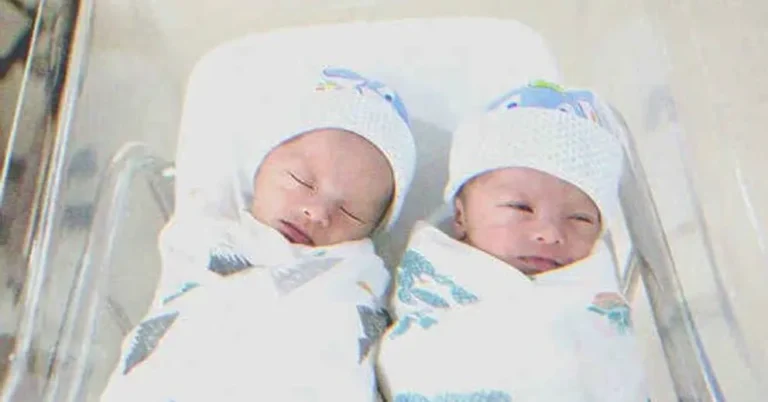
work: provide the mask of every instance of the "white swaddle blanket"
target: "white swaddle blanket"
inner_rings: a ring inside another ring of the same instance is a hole
[[[327,248],[311,248],[291,245],[276,231],[257,222],[246,211],[237,222],[186,216],[171,222],[161,234],[163,274],[156,300],[148,316],[127,338],[122,359],[102,397],[102,401],[182,402],[223,400],[230,401],[369,401],[377,398],[371,349],[390,321],[381,303],[390,277],[381,260],[375,254],[370,240],[350,242]]]
[[[399,402],[526,401],[647,401],[643,370],[631,332],[628,308],[619,295],[613,275],[612,259],[607,249],[599,247],[592,256],[568,267],[539,276],[533,280],[499,260],[451,238],[434,227],[422,222],[415,226],[408,248],[398,268],[397,285],[393,297],[395,323],[382,339],[379,360],[380,384],[389,401]]]

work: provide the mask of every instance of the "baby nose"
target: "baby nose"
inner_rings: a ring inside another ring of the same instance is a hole
[[[560,244],[564,243],[564,234],[559,225],[548,220],[542,220],[533,232],[533,240],[539,243],[548,244]]]
[[[324,228],[328,227],[330,223],[330,208],[321,202],[307,202],[302,209],[302,213],[307,220]]]

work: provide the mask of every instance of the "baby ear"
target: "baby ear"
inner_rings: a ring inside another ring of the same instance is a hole
[[[454,206],[453,229],[455,237],[459,240],[464,240],[467,235],[466,223],[465,202],[461,195],[457,195],[454,200]]]

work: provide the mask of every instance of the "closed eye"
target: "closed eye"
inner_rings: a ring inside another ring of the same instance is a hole
[[[572,215],[570,218],[577,221],[591,224],[595,224],[596,223],[596,219],[591,216],[587,215],[582,215],[578,214],[576,215]]]
[[[530,213],[533,212],[533,208],[529,205],[525,203],[519,202],[510,202],[512,203],[507,203],[503,206],[507,207],[521,211]]]
[[[361,219],[347,210],[346,208],[342,207],[340,209],[342,212],[344,214],[351,219],[361,224],[365,224],[365,222]]]
[[[314,190],[314,186],[310,184],[310,183],[306,181],[301,179],[293,173],[292,172],[288,172],[289,175],[297,182],[303,186],[308,188]]]

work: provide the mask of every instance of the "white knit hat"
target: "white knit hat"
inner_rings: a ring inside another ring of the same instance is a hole
[[[252,197],[252,185],[254,176],[263,160],[272,149],[296,136],[318,129],[339,129],[352,132],[370,141],[385,155],[392,169],[395,184],[392,202],[378,229],[391,229],[399,214],[413,178],[416,161],[416,147],[410,130],[407,112],[403,103],[398,95],[381,82],[366,78],[350,70],[339,68],[327,68],[322,71],[319,83],[315,88],[301,88],[295,93],[290,92],[283,95],[286,102],[275,102],[264,110],[254,111],[253,127],[251,133],[242,133],[235,145],[234,154],[237,159],[239,188],[246,200]]]
[[[585,90],[565,90],[554,84],[538,81],[508,93],[492,104],[487,112],[466,121],[455,132],[450,155],[449,178],[444,194],[446,203],[453,206],[454,198],[466,182],[483,173],[502,168],[517,167],[531,168],[550,174],[574,185],[583,191],[595,202],[603,218],[603,228],[619,216],[620,205],[618,191],[623,169],[623,149],[620,140],[605,128],[605,109],[593,93]]]

